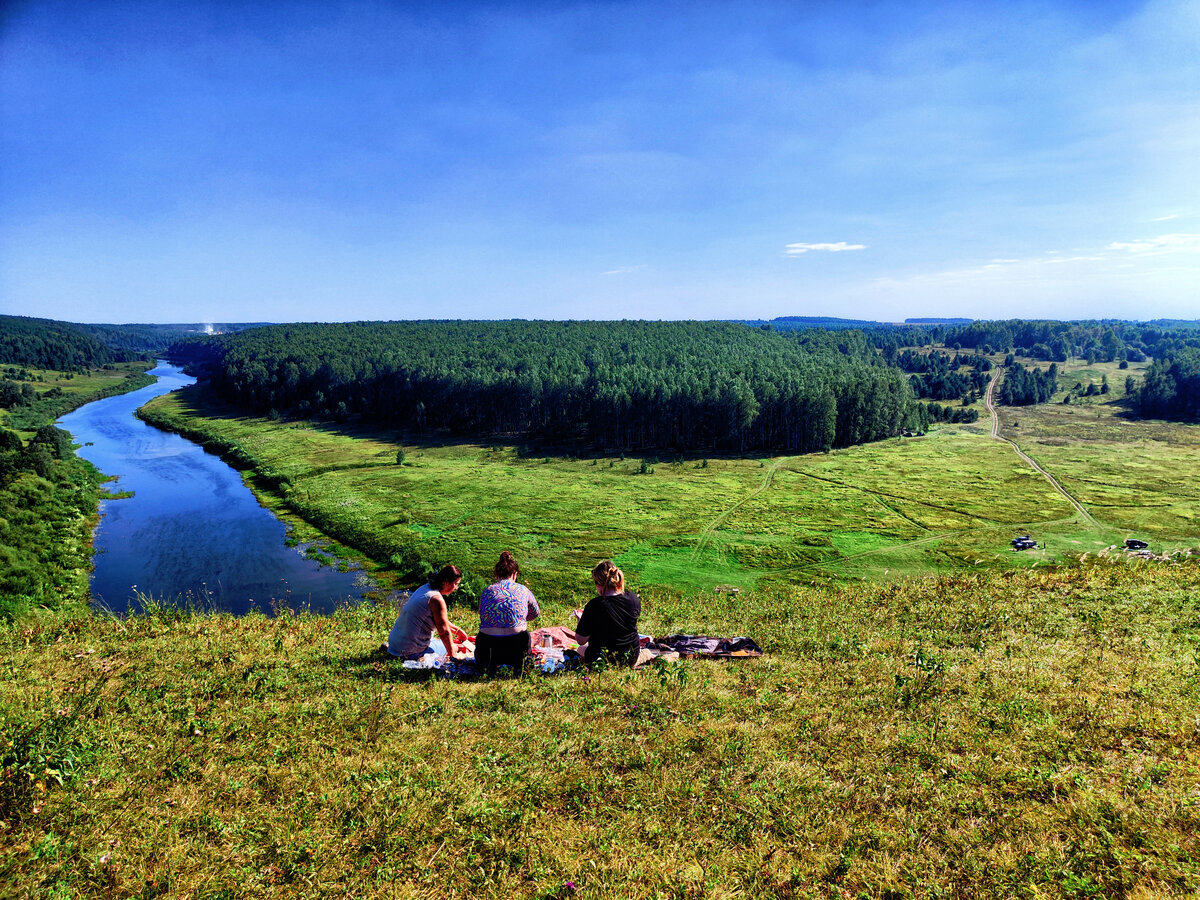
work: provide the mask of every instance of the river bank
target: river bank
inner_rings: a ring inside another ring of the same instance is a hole
[[[0,620],[83,615],[88,608],[92,540],[105,476],[90,463],[56,446],[32,468],[16,457],[16,468],[7,470],[0,482]],[[126,363],[82,373],[63,373],[50,370],[31,370],[31,385],[39,396],[31,405],[0,412],[0,425],[23,434],[26,450],[38,429],[52,424],[56,418],[96,400],[135,391],[154,381],[144,373],[149,363]]]

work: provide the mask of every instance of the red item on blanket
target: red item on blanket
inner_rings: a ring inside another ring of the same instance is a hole
[[[564,650],[578,646],[578,640],[573,630],[560,626],[552,626],[531,631],[531,651],[536,654],[540,654],[545,648],[547,636],[550,640],[549,646]]]

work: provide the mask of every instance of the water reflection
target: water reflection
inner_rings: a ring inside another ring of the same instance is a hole
[[[158,383],[135,392],[90,403],[58,421],[83,446],[78,453],[107,474],[118,476],[110,491],[134,491],[133,498],[101,501],[101,520],[95,535],[95,569],[91,583],[93,606],[124,612],[139,592],[161,600],[242,614],[256,608],[269,612],[284,608],[330,612],[340,604],[358,601],[369,585],[360,573],[340,572],[303,556],[303,549],[286,546],[286,526],[256,501],[235,470],[191,441],[147,425],[132,414],[149,399],[194,382],[176,367],[161,363],[149,373],[158,377]]]

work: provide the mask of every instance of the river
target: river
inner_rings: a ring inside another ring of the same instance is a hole
[[[134,492],[131,498],[101,500],[91,590],[93,608],[121,612],[138,609],[137,594],[151,596],[157,601],[232,612],[239,615],[257,608],[269,614],[285,608],[326,613],[347,602],[358,602],[369,585],[360,573],[340,571],[305,557],[300,549],[286,546],[287,526],[259,504],[237,471],[193,442],[149,425],[134,416],[134,411],[152,398],[194,382],[178,368],[161,362],[148,373],[158,378],[157,383],[137,391],[92,402],[61,418],[56,424],[72,434],[81,456],[117,481],[108,486],[111,492]]]

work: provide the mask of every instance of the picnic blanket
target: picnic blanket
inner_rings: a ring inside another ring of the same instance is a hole
[[[667,661],[682,659],[733,659],[762,657],[763,652],[760,646],[750,637],[717,637],[698,635],[673,634],[658,638],[648,635],[639,635],[641,645],[635,668],[640,668],[660,659]],[[547,674],[577,668],[582,665],[582,650],[574,631],[561,625],[531,631],[531,647],[536,669]],[[432,670],[439,675],[451,678],[471,677],[483,674],[473,659],[448,660],[443,643],[435,637],[430,645],[434,652],[415,660],[403,661],[404,669]]]
[[[680,658],[742,658],[761,657],[764,653],[757,643],[749,637],[717,637],[681,634],[672,634],[661,638],[650,638],[648,642],[643,642],[643,648],[663,653],[676,652]]]

